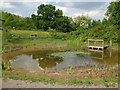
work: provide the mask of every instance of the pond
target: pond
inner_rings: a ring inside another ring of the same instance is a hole
[[[71,67],[90,67],[98,65],[117,65],[118,63],[118,50],[108,49],[109,50],[99,51],[93,51],[85,49],[86,50],[80,50],[76,51],[72,50],[59,50],[61,51],[55,50],[40,50],[35,49],[31,50],[24,50],[16,51],[8,53],[3,54],[2,57],[4,63],[9,63],[11,65],[12,69],[22,69],[32,71],[39,71],[47,69],[48,70],[57,70],[66,68]]]

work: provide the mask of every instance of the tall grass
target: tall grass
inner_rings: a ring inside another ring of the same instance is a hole
[[[18,30],[11,30],[11,32],[10,33],[16,36],[13,36],[13,39],[9,40],[3,40],[3,49],[6,51],[8,51],[12,49],[12,48],[16,46],[18,47],[18,46],[22,47],[37,46],[57,46],[71,48],[71,49],[73,48],[77,48],[77,49],[81,47],[82,46],[86,46],[87,44],[87,42],[82,40],[80,39],[82,38],[76,38],[69,35],[71,34],[67,33],[68,34],[64,33],[58,33],[57,31],[56,38],[52,37],[51,37],[49,32],[39,31],[34,31]],[[31,35],[33,35],[35,34],[38,36],[35,38],[30,38]],[[98,43],[96,44],[100,44],[102,43]],[[92,41],[91,45],[93,43]],[[58,39],[57,37],[58,34]]]
[[[6,44],[8,45],[6,46],[14,46],[19,44],[19,45],[24,47],[25,45],[25,47],[32,46],[37,46],[35,45],[44,46],[66,46],[71,48],[74,47],[78,47],[82,44],[80,40],[79,39],[75,39],[73,38],[65,40],[66,39],[58,39],[57,37],[57,39],[50,36],[49,32],[37,31],[32,31],[18,30],[11,30],[11,31],[10,33],[17,36],[18,35],[20,36],[16,38],[14,37],[16,36],[12,36],[16,39],[10,41],[9,39],[9,41],[3,40],[3,43]],[[38,37],[33,39],[34,38],[30,38],[30,35],[33,35],[34,34],[38,35]],[[61,35],[62,35],[62,33],[58,33]],[[64,32],[63,35],[65,34]]]
[[[0,31],[0,52],[2,52],[2,31]]]

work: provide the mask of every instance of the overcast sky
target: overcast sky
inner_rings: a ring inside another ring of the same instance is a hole
[[[51,4],[57,7],[55,8],[58,9],[58,8],[62,10],[65,16],[74,17],[83,15],[87,15],[92,18],[95,19],[102,19],[104,17],[104,13],[105,13],[109,4],[109,2],[54,2],[56,1],[52,2],[54,1],[51,2],[51,0],[45,0],[44,2],[44,0],[37,2],[9,2],[9,0],[6,2],[4,1],[0,2],[0,6],[3,8],[0,8],[4,11],[5,11],[18,15],[25,17],[28,16],[28,17],[32,15],[30,14],[34,14],[32,13],[36,14],[37,8],[39,5],[43,3],[44,4]],[[75,0],[71,0],[73,1]]]

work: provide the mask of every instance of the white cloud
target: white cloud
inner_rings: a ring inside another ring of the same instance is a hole
[[[56,9],[59,9],[63,11],[63,13],[66,13],[69,8],[65,7],[56,6]]]
[[[18,13],[12,13],[19,16],[24,16],[22,14]]]
[[[5,8],[14,8],[16,7],[10,4],[12,3],[6,2],[0,2],[0,7]]]
[[[70,2],[68,3],[64,3],[65,6],[70,7],[74,6],[75,2],[73,3],[74,2]]]
[[[37,15],[37,11],[36,10],[33,14]]]
[[[107,2],[116,1],[114,0],[99,0],[101,1],[97,0],[73,0],[75,1],[69,0],[1,0],[0,3],[1,1],[10,2],[37,2],[35,1],[39,2],[43,1],[48,2],[52,1],[53,2],[57,2],[55,1],[60,2]]]
[[[92,11],[88,11],[81,13],[75,13],[74,16],[76,17],[77,16],[81,16],[81,15],[93,17],[99,14],[101,12],[98,10],[94,10]]]
[[[0,6],[2,6],[4,11],[5,11],[16,14],[17,15],[26,17],[24,16],[32,16],[30,15],[34,13],[35,14],[37,13],[37,9],[38,5],[43,4],[41,3],[46,4],[50,4],[54,5],[55,3],[56,9],[58,9],[62,10],[64,15],[66,16],[73,17],[84,15],[86,16],[87,15],[92,18],[95,19],[102,19],[104,16],[105,11],[107,10],[107,6],[110,4],[108,3],[101,5],[101,2],[100,5],[98,3],[98,7],[94,8],[93,7],[95,7],[93,2],[93,6],[92,6],[90,2],[90,10],[87,5],[89,5],[89,3],[78,3],[76,4],[78,5],[73,5],[77,3],[72,3],[73,2],[69,3],[65,2],[63,4],[56,2],[54,3],[50,2],[46,2],[50,0],[38,0],[38,3],[37,0],[35,1],[37,2],[25,2],[22,0],[20,1],[22,2],[16,2],[18,3],[14,2],[0,2]],[[28,0],[24,0],[26,1]],[[81,8],[78,8],[79,7]]]

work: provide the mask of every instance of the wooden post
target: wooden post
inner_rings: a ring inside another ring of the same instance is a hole
[[[112,55],[112,53],[110,49],[110,58]]]
[[[89,38],[88,40],[88,47],[89,45]]]
[[[96,40],[94,43],[95,47],[96,45]]]
[[[104,46],[104,41],[103,39],[102,46],[103,48]]]
[[[112,46],[112,40],[110,40],[110,46]]]
[[[102,60],[104,57],[104,51],[102,51]]]

